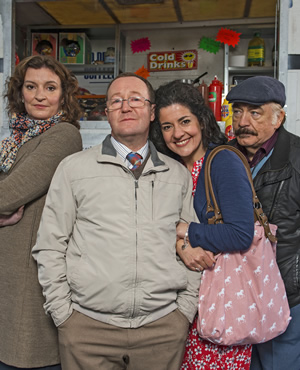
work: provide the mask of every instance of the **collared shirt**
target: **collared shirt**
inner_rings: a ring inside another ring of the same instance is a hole
[[[252,160],[249,159],[247,150],[237,142],[237,147],[245,156],[251,168],[255,167],[263,158],[269,154],[274,147],[278,137],[278,130],[276,130],[274,134],[271,137],[271,138],[266,141],[254,155]]]
[[[127,147],[123,144],[119,142],[111,136],[111,142],[113,146],[117,152],[120,157],[121,157],[128,168],[131,169],[133,166],[126,158],[128,154],[132,152],[132,150]],[[147,141],[145,145],[137,151],[134,151],[142,156],[142,162],[143,163],[149,152],[149,142]]]
[[[204,155],[202,158],[194,162],[192,170],[193,189],[192,191],[193,197],[195,194],[196,188],[198,179],[200,174],[201,169],[202,169],[204,159]]]

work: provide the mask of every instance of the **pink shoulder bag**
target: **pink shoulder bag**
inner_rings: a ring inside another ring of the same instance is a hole
[[[200,337],[220,345],[238,345],[262,343],[272,339],[285,331],[291,318],[284,284],[276,262],[276,244],[277,240],[275,236],[277,226],[270,224],[262,209],[254,188],[250,169],[245,157],[240,151],[233,147],[227,145],[223,145],[213,149],[206,160],[205,171],[205,186],[207,202],[207,212],[214,212],[214,216],[208,220],[209,224],[223,223],[222,215],[216,201],[212,186],[210,174],[211,163],[215,155],[222,150],[230,150],[235,152],[240,158],[245,166],[252,189],[255,221],[255,228],[254,237],[250,248],[246,251],[219,254],[214,267],[203,272],[199,295],[199,314],[197,326]]]

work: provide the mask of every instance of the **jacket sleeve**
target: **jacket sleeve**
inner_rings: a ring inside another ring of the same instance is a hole
[[[178,261],[181,266],[186,270],[187,278],[187,282],[186,289],[178,291],[177,300],[178,309],[186,316],[190,323],[192,323],[197,310],[198,304],[198,298],[201,275],[199,272],[192,271],[186,267],[184,263],[183,263],[178,256]],[[195,213],[193,205],[192,188],[192,180],[191,176],[187,171],[187,186],[185,195],[183,201],[183,206],[181,215],[181,219],[187,222],[197,221],[197,217]]]
[[[78,129],[69,123],[60,123],[32,140],[39,140],[39,144],[36,146],[35,150],[30,153],[25,153],[21,163],[18,164],[9,175],[0,181],[0,214],[9,215],[16,211],[19,207],[28,203],[46,194],[50,184],[53,175],[58,165],[65,157],[74,153],[82,149],[82,143],[80,133]]]
[[[225,150],[217,154],[212,163],[211,170],[211,174],[213,187],[216,198],[223,217],[224,224],[207,224],[207,218],[212,217],[213,214],[206,215],[206,204],[204,180],[204,169],[203,167],[198,181],[197,190],[195,196],[195,207],[198,217],[202,223],[192,223],[189,228],[189,241],[193,247],[201,246],[202,248],[216,253],[223,252],[232,252],[242,250],[246,250],[250,247],[254,233],[254,218],[251,187],[243,164],[236,154]]]
[[[73,229],[76,217],[76,213],[75,200],[73,196],[72,185],[66,170],[65,165],[68,157],[58,167],[55,173],[47,195],[46,201],[37,237],[37,242],[33,249],[33,257],[37,261],[39,281],[43,289],[43,294],[46,300],[44,306],[46,313],[51,315],[56,326],[58,326],[66,320],[72,313],[71,297],[71,293],[66,274],[66,257],[68,245]]]

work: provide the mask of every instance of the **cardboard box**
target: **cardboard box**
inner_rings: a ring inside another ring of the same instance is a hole
[[[50,55],[56,59],[57,57],[58,35],[59,34],[53,33],[32,33],[32,55]]]
[[[91,64],[91,45],[89,40],[85,33],[59,33],[59,62],[66,64]]]

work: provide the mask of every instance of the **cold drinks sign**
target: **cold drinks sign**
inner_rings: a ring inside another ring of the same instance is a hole
[[[148,72],[169,71],[188,70],[193,69],[197,69],[197,50],[188,50],[184,51],[176,51],[158,52],[148,53]]]

